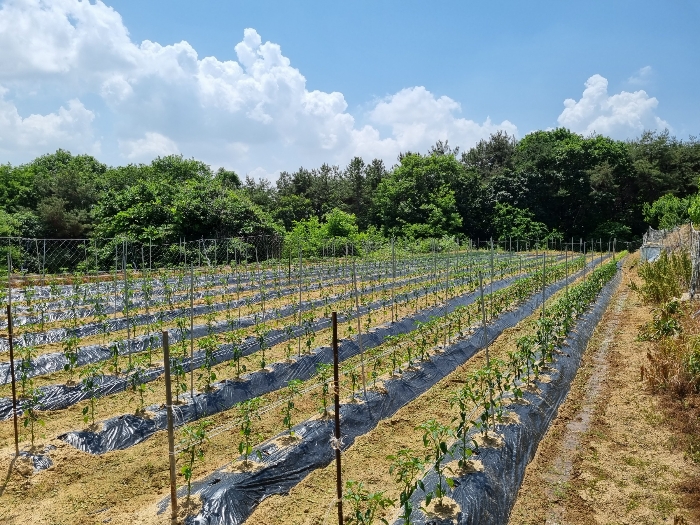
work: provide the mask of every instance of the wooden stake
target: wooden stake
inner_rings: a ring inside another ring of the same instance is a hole
[[[335,421],[335,447],[337,498],[338,524],[343,525],[342,485],[341,459],[340,440],[341,436],[340,431],[340,408],[339,361],[338,340],[337,329],[338,325],[337,320],[337,311],[332,312],[332,341],[334,361],[334,383]]]
[[[13,337],[12,318],[11,303],[7,305],[8,332],[11,376],[12,390],[13,417],[14,429],[15,453],[17,458],[19,456],[18,437],[17,403],[16,390],[16,382],[14,362]]]
[[[167,411],[168,446],[169,456],[170,483],[171,495],[171,523],[174,525],[177,523],[177,515],[178,511],[177,502],[177,487],[175,450],[174,443],[174,426],[172,404],[171,379],[170,357],[169,350],[169,333],[165,329],[162,333],[162,342],[164,354],[165,378],[166,407]]]

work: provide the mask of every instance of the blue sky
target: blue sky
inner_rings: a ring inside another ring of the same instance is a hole
[[[466,149],[500,128],[521,137],[530,131],[563,125],[584,135],[595,131],[621,139],[637,137],[643,129],[668,129],[682,139],[700,133],[700,107],[697,87],[700,83],[700,0],[585,2],[447,2],[385,1],[321,2],[126,0],[87,3],[74,0],[8,0],[0,3],[0,162],[22,163],[59,147],[94,154],[109,165],[149,161],[156,155],[179,153],[240,172],[274,179],[278,171],[317,166],[323,162],[345,165],[354,155],[382,158],[390,166],[400,150],[424,151],[439,138]]]

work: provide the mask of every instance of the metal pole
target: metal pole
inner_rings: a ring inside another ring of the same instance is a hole
[[[299,318],[298,316],[299,327],[301,328],[303,323],[302,318],[302,279],[301,275],[302,269],[302,258],[301,243],[299,243],[298,253],[299,257],[298,279],[299,297]],[[298,355],[301,356],[301,334],[298,339]]]
[[[16,390],[16,381],[14,363],[14,356],[13,343],[11,302],[7,306],[8,332],[11,376],[12,386],[13,421],[14,425],[14,430],[15,452],[16,456],[19,456],[18,437],[17,405]],[[9,252],[8,254],[8,260],[9,258]]]
[[[494,268],[494,261],[493,240],[491,236],[490,241],[490,287],[489,285],[490,291],[490,308],[489,315],[493,318],[493,311],[492,307],[493,295],[492,297],[493,290]]]
[[[486,317],[484,296],[483,281],[482,273],[479,271],[479,282],[481,303],[482,317],[482,324],[484,332],[484,344],[486,356],[487,367],[490,366],[489,351],[488,339],[487,330],[487,322]]]
[[[194,305],[193,306],[194,286],[194,281],[193,264],[191,264],[190,279],[190,369],[190,378],[191,396],[193,400],[194,395],[194,391],[193,372],[194,368],[193,363],[193,351],[194,346],[193,329]]]
[[[545,300],[546,278],[546,251],[543,251],[542,281],[542,310],[541,314],[543,319],[545,316]]]
[[[342,487],[341,456],[340,443],[341,434],[340,433],[340,408],[339,361],[337,326],[337,311],[332,312],[332,339],[334,362],[334,392],[335,412],[334,416],[335,420],[335,449],[336,469],[337,501],[338,521],[339,525],[343,525]]]
[[[127,329],[127,339],[126,343],[127,347],[128,363],[130,367],[132,363],[131,348],[131,338],[129,318],[129,305],[128,290],[127,267],[127,256],[126,252],[127,248],[127,241],[123,240],[123,255],[122,259],[123,265],[124,291],[123,289],[124,301],[124,312]]]
[[[164,354],[165,380],[166,407],[167,411],[168,448],[169,458],[170,483],[171,495],[171,523],[175,525],[177,521],[178,506],[177,505],[177,491],[176,462],[174,442],[174,422],[172,406],[171,377],[169,346],[169,333],[165,329],[162,333],[162,342]]]
[[[353,263],[352,276],[355,299],[355,302],[357,314],[358,340],[358,345],[360,349],[362,379],[363,383],[363,391],[365,398],[367,397],[366,388],[366,377],[364,363],[364,352],[362,342],[361,320],[361,316],[358,293],[355,260],[353,257]]]
[[[395,299],[396,274],[396,269],[395,246],[395,240],[393,236],[391,240],[392,258],[392,289],[391,287],[392,293],[392,323],[396,320],[395,312],[396,308]]]
[[[565,242],[565,293],[568,298],[568,246]],[[572,250],[573,248],[573,238],[572,240]]]

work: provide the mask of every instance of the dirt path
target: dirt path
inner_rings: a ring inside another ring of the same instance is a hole
[[[553,525],[698,523],[679,487],[683,481],[698,475],[700,466],[686,459],[674,433],[664,422],[666,418],[659,399],[645,390],[640,379],[640,369],[645,363],[649,343],[636,341],[638,326],[650,319],[649,307],[641,304],[637,295],[629,289],[630,279],[637,279],[633,259],[625,264],[623,281],[590,344],[570,393],[528,468],[510,519],[512,525],[539,524]]]

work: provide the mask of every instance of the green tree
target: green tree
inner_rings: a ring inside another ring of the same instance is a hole
[[[643,208],[644,218],[649,225],[656,229],[669,229],[689,221],[689,213],[690,199],[676,197],[675,195],[668,194],[659,198],[651,204],[645,203]]]

